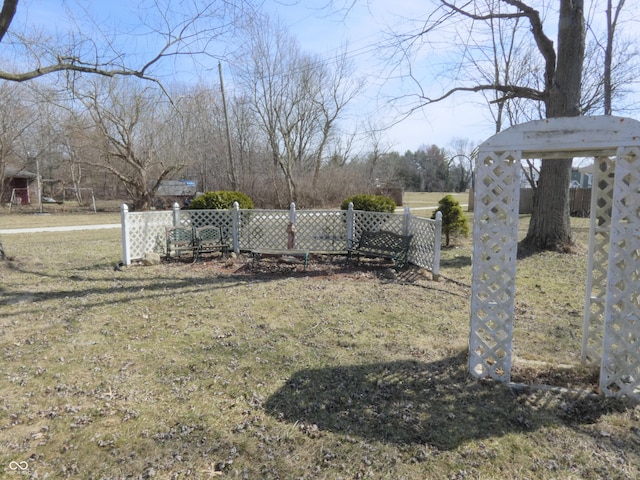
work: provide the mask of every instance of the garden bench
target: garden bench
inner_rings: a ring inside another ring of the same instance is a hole
[[[357,247],[348,249],[347,264],[355,254],[357,261],[359,261],[360,256],[388,258],[394,261],[396,269],[406,267],[408,263],[408,253],[412,235],[402,235],[383,230],[379,231],[362,231]]]
[[[306,270],[308,264],[309,254],[309,250],[283,249],[253,249],[251,252],[254,264],[255,263],[259,262],[263,256],[273,256],[286,257],[284,256],[300,257],[304,260],[304,269]]]
[[[194,228],[194,253],[195,257],[194,261],[196,261],[200,258],[202,254],[216,252],[220,251],[223,256],[228,256],[229,246],[223,235],[222,228],[209,225]]]
[[[178,258],[186,254],[192,255],[194,262],[198,261],[203,254],[219,251],[224,255],[228,255],[229,246],[223,237],[222,231],[221,227],[217,227],[207,225],[194,228],[186,227],[168,227],[166,230],[166,259]]]
[[[195,262],[195,243],[194,232],[192,228],[182,227],[166,227],[166,259],[178,258],[187,253],[193,256]]]

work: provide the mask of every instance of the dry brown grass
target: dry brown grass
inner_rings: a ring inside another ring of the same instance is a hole
[[[101,231],[3,236],[3,243],[14,260],[0,264],[0,331],[2,395],[0,402],[0,473],[3,478],[282,478],[336,478],[631,479],[640,477],[640,408],[627,403],[575,393],[535,390],[512,390],[498,383],[473,381],[466,372],[470,271],[470,242],[443,251],[442,280],[436,283],[423,272],[411,270],[390,281],[378,266],[349,267],[316,259],[311,269],[265,262],[255,269],[241,259],[231,262],[176,263],[114,270],[120,254],[119,231]],[[577,364],[585,256],[545,254],[524,259],[519,266],[515,347],[515,374],[521,382],[543,382],[591,389],[594,375],[579,368],[557,368],[557,363]],[[20,461],[29,467],[20,474]]]

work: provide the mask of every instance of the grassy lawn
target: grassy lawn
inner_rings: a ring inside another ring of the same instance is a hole
[[[120,257],[120,232],[116,230],[2,235],[4,247],[11,260],[0,263],[0,382],[0,478],[118,479],[123,478],[362,479],[640,479],[640,407],[626,402],[552,390],[513,391],[492,381],[475,381],[466,373],[472,244],[467,239],[443,251],[440,282],[414,269],[391,281],[373,266],[317,268],[306,272],[279,264],[256,273],[243,258],[113,270]],[[586,254],[562,255],[547,253],[519,261],[514,344],[514,379],[527,383],[547,383],[565,387],[594,388],[594,372],[579,367]],[[578,235],[584,238],[586,222],[576,221]]]
[[[87,210],[81,212],[76,209],[68,209],[64,210],[64,206],[58,205],[44,205],[42,214],[37,206],[28,206],[10,209],[4,206],[0,207],[0,230],[6,229],[40,227],[85,225],[96,224],[119,224],[121,220],[119,209],[114,201],[108,203],[104,203],[98,208],[103,207],[95,213],[88,213]]]

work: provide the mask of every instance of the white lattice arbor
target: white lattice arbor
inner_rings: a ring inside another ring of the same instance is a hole
[[[607,116],[546,119],[517,125],[488,139],[479,148],[476,178],[473,265],[469,369],[472,375],[479,378],[490,377],[503,382],[510,382],[515,290],[518,216],[520,181],[519,165],[521,159],[555,159],[573,157],[594,157],[596,169],[593,181],[589,254],[583,335],[582,359],[585,364],[600,365],[600,389],[606,395],[640,397],[640,122],[631,119]]]

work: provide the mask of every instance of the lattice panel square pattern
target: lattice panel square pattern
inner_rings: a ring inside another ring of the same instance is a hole
[[[604,393],[612,395],[640,396],[640,200],[640,170],[637,166],[640,155],[640,148],[621,149],[616,160],[615,188],[612,215],[611,244],[609,258],[609,270],[603,353],[600,382]]]
[[[516,151],[499,155],[491,153],[480,159],[477,170],[477,182],[485,188],[478,190],[475,203],[474,242],[474,262],[472,288],[470,350],[470,373],[477,377],[490,377],[502,381],[510,381],[514,301],[517,245],[511,239],[517,236],[518,216],[517,210],[519,191],[519,155]]]
[[[604,327],[604,320],[611,222],[611,217],[614,183],[615,163],[611,158],[601,157],[594,160],[594,175],[592,183],[592,196],[590,234],[585,303],[585,313],[583,331],[582,358],[583,365],[599,366],[601,361]]]
[[[469,362],[470,373],[477,377],[491,377],[504,382],[510,381],[516,267],[519,179],[516,169],[521,158],[551,161],[564,158],[589,157],[595,158],[592,190],[590,235],[583,330],[582,364],[600,365],[600,391],[607,396],[628,396],[640,400],[640,122],[633,119],[609,116],[579,117],[547,119],[516,125],[490,138],[479,146],[476,178],[470,343]]]

